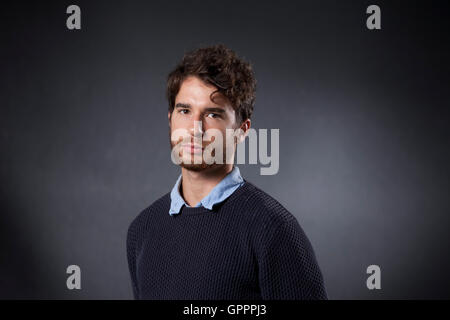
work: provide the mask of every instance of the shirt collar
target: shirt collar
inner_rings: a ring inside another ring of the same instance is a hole
[[[214,205],[224,201],[226,199],[238,188],[244,183],[244,181],[237,166],[234,166],[233,170],[212,189],[210,193],[199,202],[196,206],[197,207],[203,206],[211,211]],[[190,207],[186,203],[183,198],[180,194],[179,190],[182,178],[182,175],[180,174],[174,186],[171,191],[170,195],[171,199],[171,204],[169,212],[171,215],[179,213],[183,205]]]

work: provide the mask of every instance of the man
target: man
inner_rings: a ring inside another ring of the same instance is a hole
[[[173,156],[181,166],[181,173],[172,190],[140,213],[130,225],[127,238],[127,255],[135,299],[205,299],[224,300],[247,299],[327,299],[323,278],[310,243],[295,217],[274,199],[242,177],[237,166],[233,165],[235,146],[244,139],[251,125],[256,83],[251,66],[222,44],[195,50],[186,54],[180,64],[168,75],[167,96],[169,104],[168,116]],[[205,152],[221,134],[225,137],[224,149],[217,148],[210,152]],[[226,130],[235,129],[240,134],[230,140]],[[225,152],[228,145],[232,145],[232,152]],[[174,133],[187,132],[184,137]]]

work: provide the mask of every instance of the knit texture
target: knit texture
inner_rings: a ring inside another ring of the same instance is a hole
[[[310,242],[295,217],[273,198],[249,182],[245,180],[244,184],[227,199],[210,210],[203,207],[183,207],[178,215],[169,216],[170,194],[166,194],[140,213],[133,221],[128,229],[127,242],[127,255],[133,290],[135,299],[199,300],[251,300],[255,299],[272,300],[280,300],[327,299],[323,278]]]

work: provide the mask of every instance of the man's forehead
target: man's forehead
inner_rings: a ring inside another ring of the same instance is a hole
[[[231,104],[228,98],[218,91],[216,87],[201,80],[195,77],[190,77],[184,80],[177,95],[175,100],[176,104],[184,104],[189,105],[192,107],[206,107],[211,106],[215,107],[228,108],[228,107],[232,109]]]

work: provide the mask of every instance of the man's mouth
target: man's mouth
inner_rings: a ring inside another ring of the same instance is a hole
[[[183,144],[182,146],[183,150],[189,153],[202,153],[204,148],[200,145],[190,144]]]

